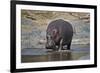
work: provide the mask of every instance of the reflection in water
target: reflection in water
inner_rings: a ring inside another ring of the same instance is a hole
[[[48,52],[48,54],[46,55],[38,55],[40,56],[36,55],[37,56],[31,55],[23,55],[22,58],[22,62],[35,62],[48,61],[58,61],[67,60],[71,60],[72,56],[71,58],[71,52]]]
[[[22,55],[21,61],[23,62],[21,63],[30,62],[40,62],[53,61],[63,61],[67,60],[65,61],[70,60],[77,60],[81,57],[83,56],[87,56],[88,55],[89,57],[89,53],[84,52],[82,53],[83,52],[78,53],[74,52],[76,53],[72,52],[66,52],[68,51],[64,52],[49,52],[45,55]],[[88,59],[89,59],[89,58],[88,57]]]
[[[66,50],[60,51],[49,51],[45,49],[41,48],[39,49],[40,48],[35,49],[34,47],[34,49],[30,48],[22,49],[21,52],[21,61],[22,63],[35,62],[41,62],[56,61],[61,61],[76,60],[89,60],[90,58],[90,46],[88,45],[77,45],[79,46],[75,45],[76,46],[73,45],[70,51]]]
[[[50,53],[48,56],[48,61],[58,61],[67,60],[71,60],[71,53],[69,52],[52,52],[54,53]]]

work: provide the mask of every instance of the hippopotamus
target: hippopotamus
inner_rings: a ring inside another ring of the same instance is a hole
[[[66,48],[66,50],[70,50],[70,48],[72,40],[73,34],[73,30],[72,26],[69,22],[62,19],[59,19],[55,20],[49,23],[46,30],[46,47],[45,45],[46,49],[59,50],[63,50],[64,48],[62,47],[66,46],[65,50]]]

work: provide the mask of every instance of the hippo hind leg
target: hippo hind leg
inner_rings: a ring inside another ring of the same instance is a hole
[[[67,50],[70,50],[71,44],[71,40],[67,45]]]

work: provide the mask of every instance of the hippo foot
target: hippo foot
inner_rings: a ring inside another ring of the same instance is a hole
[[[67,48],[66,48],[62,48],[62,50],[71,50]]]

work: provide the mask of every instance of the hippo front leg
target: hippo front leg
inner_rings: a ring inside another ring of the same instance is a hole
[[[63,44],[62,46],[63,40],[62,38],[60,41],[59,51],[61,51],[63,48]]]

